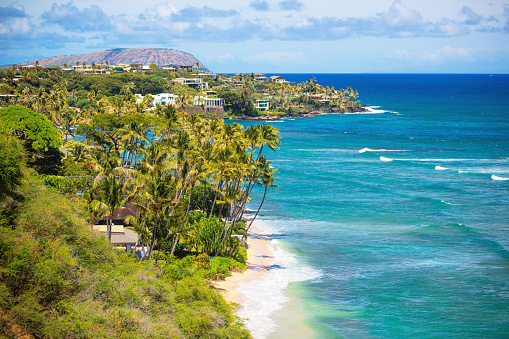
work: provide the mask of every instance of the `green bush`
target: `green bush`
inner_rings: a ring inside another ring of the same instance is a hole
[[[203,253],[195,257],[195,262],[198,269],[210,269],[210,258],[207,254]]]

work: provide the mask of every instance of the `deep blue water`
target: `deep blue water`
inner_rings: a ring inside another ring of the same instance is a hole
[[[508,338],[509,332],[509,179],[509,152],[509,75],[397,75],[375,74],[316,74],[316,83],[340,88],[350,86],[358,91],[363,104],[376,107],[378,114],[330,115],[290,120],[275,124],[282,136],[281,150],[267,155],[279,170],[278,189],[271,190],[260,216],[261,224],[273,233],[280,246],[296,259],[296,263],[278,265],[274,280],[286,276],[285,293],[288,299],[270,315],[277,327],[269,337],[284,337],[295,323],[292,319],[295,309],[299,309],[300,318],[319,338]],[[299,82],[310,78],[313,74],[283,74],[287,80]],[[256,208],[262,192],[257,191],[250,208]]]

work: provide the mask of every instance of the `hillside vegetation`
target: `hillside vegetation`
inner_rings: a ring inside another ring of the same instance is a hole
[[[72,200],[45,186],[38,175],[26,168],[23,162],[23,147],[12,137],[0,134],[1,157],[0,162],[0,184],[5,190],[0,202],[0,336],[34,338],[247,338],[249,334],[232,314],[231,308],[202,277],[206,270],[200,269],[193,258],[171,259],[161,262],[141,261],[120,251],[112,249],[105,237],[93,231],[85,220],[85,210],[78,200]]]

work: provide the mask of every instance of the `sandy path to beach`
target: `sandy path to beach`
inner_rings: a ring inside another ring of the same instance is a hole
[[[246,272],[233,272],[231,277],[226,278],[224,281],[217,281],[212,284],[218,289],[227,302],[238,304],[237,308],[241,308],[245,301],[245,296],[238,291],[240,285],[257,280],[263,280],[266,273],[274,261],[273,253],[270,247],[270,238],[264,234],[262,230],[253,225],[250,230],[250,234],[247,241],[248,245],[247,256],[248,254],[248,259],[246,263]]]

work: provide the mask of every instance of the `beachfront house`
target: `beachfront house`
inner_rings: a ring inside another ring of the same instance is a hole
[[[153,100],[151,105],[152,107],[158,104],[161,105],[175,105],[176,101],[176,99],[178,96],[171,93],[159,93],[161,94],[151,95],[151,96]],[[147,96],[143,96],[139,94],[135,94],[135,99],[137,104],[141,103],[144,99]]]

